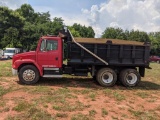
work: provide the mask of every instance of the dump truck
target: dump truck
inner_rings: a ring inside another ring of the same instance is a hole
[[[49,35],[45,36],[42,36],[39,40],[37,47],[35,51],[28,52],[15,55],[12,60],[12,71],[13,75],[18,75],[19,81],[25,84],[35,84],[41,77],[46,78],[62,78],[64,74],[67,74],[75,76],[88,76],[90,72],[90,74],[101,86],[108,87],[114,86],[117,81],[120,81],[124,86],[129,87],[133,87],[139,84],[141,77],[144,77],[146,68],[150,68],[149,65],[150,48],[150,44],[146,42],[144,43],[133,41],[120,40],[110,39],[86,38],[74,38],[71,33],[66,27],[60,31],[58,36]],[[67,64],[63,64],[64,59],[66,58]]]

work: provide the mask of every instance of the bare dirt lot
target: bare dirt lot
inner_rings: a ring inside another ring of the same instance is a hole
[[[126,88],[121,85],[117,85],[111,88],[106,88],[102,87],[96,83],[90,78],[66,76],[62,79],[41,79],[37,84],[33,85],[23,85],[19,83],[18,78],[11,75],[11,61],[0,61],[0,116],[0,120],[63,120],[160,120],[160,73],[159,75],[160,68],[160,64],[154,63],[151,64],[152,70],[146,70],[146,77],[142,79],[141,83],[137,87],[131,88]]]

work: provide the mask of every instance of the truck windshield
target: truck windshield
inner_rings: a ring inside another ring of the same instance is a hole
[[[15,53],[15,50],[5,50],[4,53]]]

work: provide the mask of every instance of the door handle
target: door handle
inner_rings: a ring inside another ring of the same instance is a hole
[[[56,57],[55,60],[58,60],[58,57]]]

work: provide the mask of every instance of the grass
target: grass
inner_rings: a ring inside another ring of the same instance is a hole
[[[6,60],[8,61],[0,61],[0,69],[1,73],[0,71],[0,77],[11,76],[12,76],[11,65],[12,67],[11,60]]]

